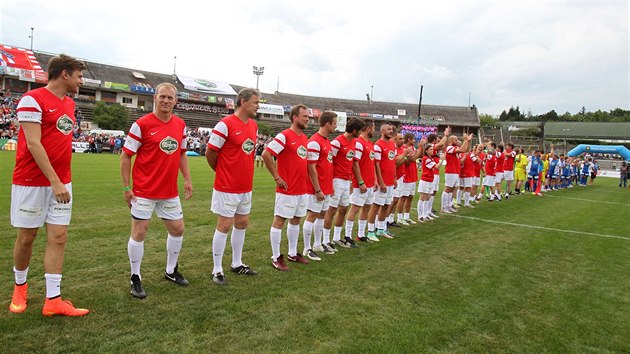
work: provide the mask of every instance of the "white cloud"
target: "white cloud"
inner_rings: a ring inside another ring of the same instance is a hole
[[[85,2],[76,0],[26,1],[5,0],[0,6],[0,42],[29,48],[30,26],[35,27],[34,48],[51,52],[62,52],[95,61],[165,73],[172,72],[175,55],[179,73],[245,85],[256,85],[251,65],[265,66],[265,73],[260,78],[260,89],[273,92],[280,78],[280,91],[309,95],[361,99],[373,88],[375,100],[417,102],[420,85],[425,87],[423,102],[428,104],[467,105],[469,94],[482,113],[498,114],[511,106],[529,107],[535,115],[551,110],[577,112],[584,104],[589,110],[621,108],[629,109],[628,86],[628,6],[626,1],[612,0],[599,2],[527,1],[409,1],[395,0],[380,3],[331,0],[292,2],[273,0],[258,2],[238,0],[227,3],[193,2],[163,4],[146,1]]]

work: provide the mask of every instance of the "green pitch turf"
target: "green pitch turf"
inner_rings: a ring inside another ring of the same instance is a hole
[[[0,341],[3,352],[151,352],[237,352],[337,352],[341,353],[474,352],[516,352],[597,353],[630,351],[630,189],[619,189],[614,179],[598,178],[592,187],[557,191],[541,198],[523,194],[499,203],[483,203],[474,210],[462,210],[455,216],[442,216],[435,222],[395,229],[396,238],[329,255],[308,265],[290,264],[291,272],[281,273],[270,266],[269,232],[274,204],[274,183],[265,169],[256,170],[251,221],[247,233],[243,261],[261,273],[254,278],[227,274],[228,287],[211,284],[212,240],[216,218],[209,211],[213,175],[204,158],[189,158],[194,190],[193,199],[183,202],[186,227],[179,269],[192,283],[185,289],[164,280],[166,230],[155,216],[146,239],[142,275],[148,298],[139,301],[129,295],[129,267],[126,249],[131,222],[121,187],[118,156],[75,154],[73,162],[74,203],[62,283],[62,296],[93,312],[83,318],[44,318],[41,313],[45,292],[42,261],[45,242],[43,230],[36,241],[29,274],[30,293],[28,310],[19,316],[8,312],[13,287],[12,252],[16,232],[9,224],[10,186],[15,153],[0,151],[0,291]],[[229,270],[232,252],[228,241],[223,268]],[[286,254],[286,237],[283,232],[282,252]]]

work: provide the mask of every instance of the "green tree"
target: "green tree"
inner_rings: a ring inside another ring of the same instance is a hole
[[[259,121],[258,124],[258,132],[261,134],[269,136],[274,136],[275,134],[273,128],[268,124]]]
[[[93,121],[102,129],[113,130],[127,130],[129,115],[127,109],[118,103],[108,105],[103,102],[97,102],[93,111],[94,117]]]
[[[496,127],[500,126],[499,122],[496,118],[489,114],[480,114],[479,117],[480,121],[480,125],[483,127],[487,126]]]

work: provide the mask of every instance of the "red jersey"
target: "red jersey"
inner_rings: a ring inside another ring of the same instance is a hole
[[[474,177],[480,177],[481,175],[481,170],[484,165],[486,154],[483,152],[482,152],[477,155],[478,159],[479,160],[475,163],[475,167],[474,171],[475,171]]]
[[[450,174],[456,174],[460,175],[461,167],[460,159],[457,152],[458,147],[452,145],[446,147],[445,152],[446,165],[445,168],[445,173]]]
[[[403,182],[408,183],[414,183],[418,181],[418,167],[415,161],[406,160],[403,164],[404,167],[405,165],[405,173],[404,175]],[[414,147],[414,151],[413,154],[414,154],[418,151]]]
[[[333,195],[333,159],[331,145],[329,140],[318,133],[315,133],[309,140],[307,146],[307,164],[315,164],[319,183],[321,190],[324,195]],[[307,185],[307,194],[315,194],[315,190],[309,178]]]
[[[76,121],[74,114],[75,104],[71,97],[65,96],[61,99],[45,88],[37,88],[26,93],[19,102],[16,111],[19,122],[32,122],[41,124],[41,143],[52,166],[61,182],[66,184],[71,182],[71,170],[73,127]],[[12,183],[16,185],[29,186],[50,186],[50,182],[45,176],[35,161],[28,147],[24,132],[20,129],[18,136],[16,159]]]
[[[504,171],[513,171],[515,165],[516,151],[509,149],[507,149],[505,153]]]
[[[375,161],[374,144],[370,141],[360,137],[355,140],[355,154],[354,159],[359,161],[359,165],[361,176],[365,184],[366,188],[373,188],[376,180],[375,173],[375,169],[374,165]],[[356,178],[353,173],[353,188],[358,188],[360,187]]]
[[[503,173],[504,171],[505,158],[503,153],[499,151],[496,151],[496,164],[495,169],[496,173]]]
[[[376,163],[379,164],[383,181],[386,186],[394,186],[396,178],[396,164],[395,166],[396,148],[394,142],[391,140],[387,141],[380,139],[375,143],[374,148]]]
[[[137,155],[132,169],[133,193],[137,196],[149,199],[166,199],[178,196],[178,173],[181,159],[187,148],[186,137],[186,125],[183,120],[172,114],[170,120],[166,123],[157,118],[154,114],[150,113],[140,118],[133,123],[122,150],[130,156]]]
[[[465,156],[462,170],[460,176],[463,178],[471,177],[475,177],[476,175],[476,166],[481,166],[477,163],[478,157],[473,153],[475,152],[468,152]]]
[[[346,180],[351,180],[353,175],[352,168],[355,152],[353,143],[354,139],[348,140],[343,133],[341,134],[331,143],[333,159],[333,178],[338,178]]]
[[[218,152],[216,167],[216,174],[214,182],[214,189],[221,192],[238,194],[251,192],[252,188],[254,171],[254,153],[257,137],[258,127],[256,121],[248,118],[247,122],[243,122],[240,118],[233,114],[225,117],[214,127],[208,142],[207,148]]]
[[[405,161],[396,167],[396,180],[397,180],[404,176],[406,172],[407,167],[406,166],[406,160]],[[405,153],[405,149],[406,147],[404,145],[400,147],[396,147],[396,157]]]
[[[496,154],[492,153],[488,153],[490,154],[486,154],[485,167],[485,175],[488,176],[495,176],[496,174],[496,168],[495,170],[496,164]]]
[[[265,149],[277,158],[277,167],[279,175],[287,184],[287,190],[277,187],[276,192],[289,195],[301,195],[307,193],[307,183],[309,180],[307,168],[307,151],[308,139],[304,133],[299,135],[289,128],[276,135],[273,141],[271,141]]]
[[[425,155],[422,160],[422,169],[421,180],[427,182],[433,182],[434,178],[434,176],[439,167],[437,163],[435,162],[433,158],[430,157]]]

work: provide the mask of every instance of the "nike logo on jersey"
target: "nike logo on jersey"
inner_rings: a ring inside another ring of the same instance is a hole
[[[156,134],[158,132],[151,132],[150,135],[152,136]]]
[[[295,145],[296,143],[297,142],[292,142],[292,145]]]
[[[56,109],[51,109],[47,110],[51,113],[53,113],[58,110]]]
[[[239,135],[243,132],[237,132],[234,134]]]

